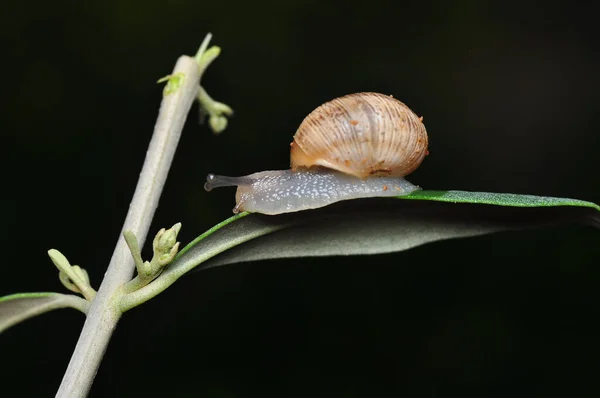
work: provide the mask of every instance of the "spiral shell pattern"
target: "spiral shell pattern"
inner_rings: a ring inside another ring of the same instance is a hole
[[[378,93],[364,92],[343,96],[325,103],[314,110],[301,122],[291,145],[291,168],[320,166],[332,169],[361,178],[372,176],[393,176],[402,177],[411,173],[420,165],[428,151],[428,139],[426,130],[421,119],[403,103],[393,97]]]

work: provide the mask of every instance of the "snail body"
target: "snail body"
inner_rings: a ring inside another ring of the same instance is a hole
[[[417,117],[406,105],[390,96],[376,93],[356,93],[337,98],[318,107],[307,116],[300,125],[291,144],[290,158],[291,168],[287,170],[264,171],[241,177],[229,177],[209,174],[205,187],[207,191],[220,186],[237,186],[235,213],[242,211],[255,212],[273,215],[322,207],[343,200],[372,197],[389,197],[405,195],[420,189],[403,178],[420,165],[427,153],[428,137],[421,118]]]

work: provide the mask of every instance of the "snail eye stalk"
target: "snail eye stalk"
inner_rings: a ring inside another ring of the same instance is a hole
[[[210,173],[212,174],[208,174],[204,187],[206,191],[210,191],[215,188],[233,186],[248,185],[252,184],[252,179],[245,177],[233,177],[217,175]]]

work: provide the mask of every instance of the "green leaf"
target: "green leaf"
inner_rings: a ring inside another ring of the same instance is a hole
[[[588,224],[600,228],[600,207],[593,203],[572,199],[510,194],[502,194],[456,191],[419,191],[409,195],[396,198],[378,198],[340,202],[320,209],[273,216],[243,213],[233,217],[212,228],[184,248],[160,277],[175,279],[201,264],[200,269],[235,263],[279,258],[348,255],[362,255],[402,251],[427,243],[448,239],[470,237],[498,232],[563,224]]]
[[[587,207],[600,211],[600,206],[593,203],[576,199],[537,196],[533,195],[524,195],[505,193],[472,192],[466,191],[457,191],[453,190],[447,191],[437,191],[423,190],[414,192],[409,195],[397,197],[400,199],[424,200],[457,203],[485,204],[502,206],[517,207],[543,207],[564,206]]]
[[[54,293],[50,292],[38,292],[36,293],[21,293],[0,297],[0,333],[21,322],[33,317],[55,309],[72,307],[86,314],[90,304],[85,300],[75,295]]]

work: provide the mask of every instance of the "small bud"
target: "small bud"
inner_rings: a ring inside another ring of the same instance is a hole
[[[67,259],[62,253],[55,249],[50,249],[48,252],[49,257],[58,269],[59,271],[63,272],[71,267],[70,263]]]
[[[86,270],[76,265],[71,265],[65,256],[56,249],[49,249],[48,254],[52,261],[59,270],[59,279],[66,288],[76,293],[80,293],[89,301],[93,300],[96,293],[90,284],[89,276]]]
[[[81,291],[77,284],[65,273],[63,272],[59,272],[59,279],[60,281],[63,285],[65,287],[69,290],[76,293],[81,293]]]
[[[177,223],[171,228],[167,230],[162,229],[157,235],[155,241],[154,248],[155,252],[165,253],[169,253],[177,241],[177,236],[181,227],[181,223]]]
[[[164,234],[166,230],[165,228],[161,228],[155,236],[154,240],[153,241],[153,249],[156,251],[163,234]]]
[[[209,119],[209,124],[214,133],[220,133],[226,129],[228,122],[227,118],[223,116],[211,116]]]
[[[75,276],[79,278],[79,279],[83,284],[90,285],[90,281],[89,276],[86,270],[76,265],[72,265],[72,270]]]
[[[176,242],[168,253],[166,253],[161,256],[156,260],[157,264],[161,267],[163,267],[172,262],[178,252],[180,243]]]
[[[212,105],[212,110],[213,108],[214,113],[227,115],[230,116],[233,114],[233,109],[229,106],[225,104],[220,102],[215,101]]]
[[[157,83],[167,82],[163,90],[163,95],[165,96],[171,94],[175,92],[180,88],[183,83],[185,79],[185,74],[181,72],[174,74],[165,76],[159,79]]]
[[[203,71],[219,56],[221,52],[221,48],[217,46],[212,46],[205,51],[199,56],[197,55],[196,57],[198,64],[202,71]]]
[[[181,228],[181,223],[177,223],[171,228],[167,230],[161,229],[157,234],[153,242],[154,255],[151,262],[152,264],[161,268],[170,263],[175,257],[179,249],[179,242],[177,242],[177,236]]]
[[[149,277],[153,276],[154,271],[153,270],[150,262],[146,261],[144,263],[143,261],[139,267],[137,267],[138,273],[139,274],[144,277]]]

